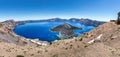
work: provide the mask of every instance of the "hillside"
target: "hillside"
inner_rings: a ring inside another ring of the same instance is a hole
[[[25,41],[21,39],[23,38],[18,36],[13,32],[13,30],[15,27],[15,26],[19,25],[12,20],[8,20],[10,21],[7,21],[0,23],[0,41],[11,43],[17,44],[20,45],[24,45]]]
[[[6,43],[5,41],[1,40],[0,43],[0,51],[3,51],[1,52],[0,53],[0,57],[16,57],[17,55],[21,55],[25,57],[120,57],[120,25],[118,25],[113,22],[109,22],[107,23],[106,23],[102,25],[101,25],[95,29],[82,35],[81,37],[65,40],[61,40],[53,42],[51,45],[45,46],[33,45],[33,43],[31,47],[31,45],[27,45],[23,46],[17,45],[14,43],[14,41],[11,43]],[[2,27],[0,29],[0,39],[6,39],[6,38],[10,37],[10,39],[14,39],[15,38],[16,40],[16,37],[12,37],[8,32],[9,30],[5,32],[5,30],[3,29],[7,29]],[[94,39],[95,39],[97,39],[93,42],[89,42]],[[7,33],[6,34],[2,33],[4,32]],[[22,39],[24,38],[19,38]],[[5,36],[7,35],[7,37]],[[24,41],[26,41],[25,39]],[[19,43],[18,41],[17,43]]]

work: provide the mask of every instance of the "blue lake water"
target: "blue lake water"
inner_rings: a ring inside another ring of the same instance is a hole
[[[27,24],[17,26],[14,30],[15,33],[19,35],[27,38],[34,39],[38,38],[39,40],[46,41],[50,42],[56,40],[58,37],[57,38],[58,32],[51,32],[50,29],[59,25],[65,23],[65,22],[38,22],[36,23],[25,23]],[[86,26],[79,23],[73,22],[66,22],[67,23],[68,23],[74,26],[81,28],[83,28],[83,30],[77,30],[73,31],[76,33],[74,34],[80,36],[80,35],[91,30],[95,28],[94,26]]]

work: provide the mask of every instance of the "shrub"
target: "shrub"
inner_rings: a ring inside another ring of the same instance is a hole
[[[83,47],[87,48],[89,46],[86,45]]]
[[[39,53],[41,53],[41,51],[36,52]]]
[[[55,54],[51,57],[58,57],[58,54]]]
[[[45,52],[48,52],[48,50],[45,50]]]
[[[22,55],[18,55],[15,57],[25,57]]]
[[[31,54],[31,56],[34,56],[34,54]]]
[[[65,50],[69,49],[67,48],[66,46]]]

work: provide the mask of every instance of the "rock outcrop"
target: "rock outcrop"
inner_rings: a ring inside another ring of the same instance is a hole
[[[82,28],[79,28],[71,25],[67,23],[63,23],[65,24],[58,25],[57,27],[51,29],[51,31],[55,32],[53,31],[58,32],[59,32],[59,36],[57,36],[61,39],[69,38],[67,39],[75,37],[74,36],[74,30],[82,30]]]

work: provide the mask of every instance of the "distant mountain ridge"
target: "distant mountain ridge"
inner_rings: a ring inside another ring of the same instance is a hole
[[[95,26],[96,27],[105,23],[107,22],[102,21],[98,21],[89,19],[85,19],[81,18],[82,19],[76,18],[65,19],[57,18],[51,18],[53,19],[41,20],[30,20],[22,21],[18,21],[19,24],[29,23],[40,22],[46,22],[44,21],[51,22],[63,22],[67,21],[72,22],[78,22],[86,26]]]

